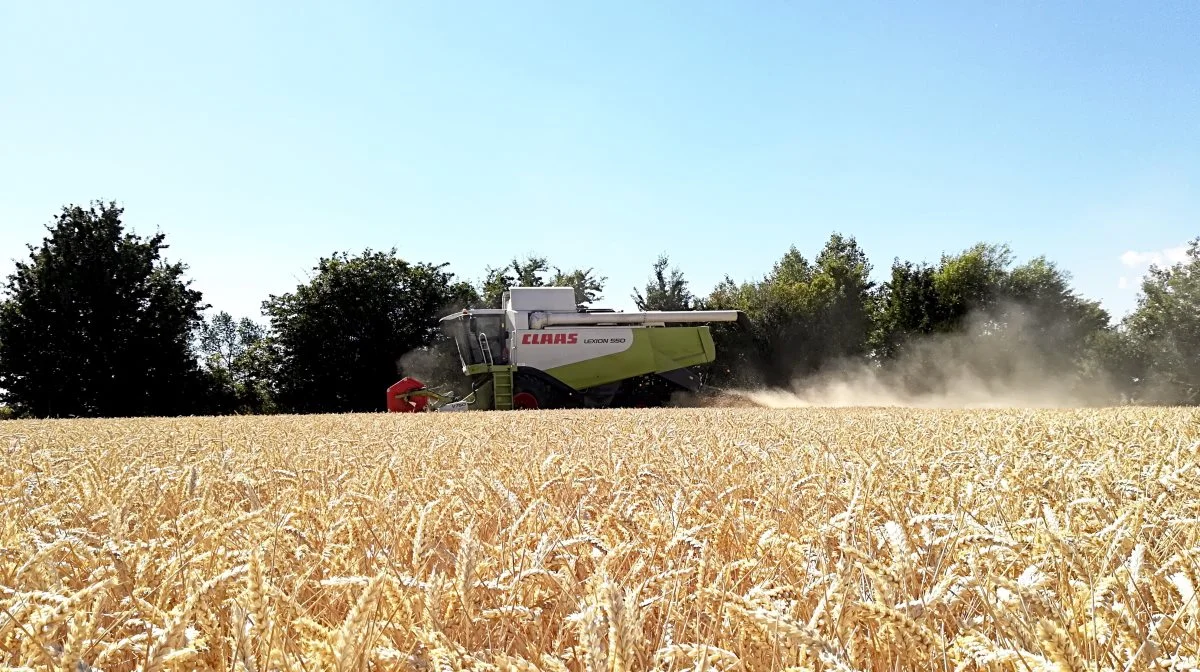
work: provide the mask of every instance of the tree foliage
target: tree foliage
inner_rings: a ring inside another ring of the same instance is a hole
[[[182,263],[169,263],[161,257],[167,246],[162,232],[146,238],[125,231],[122,208],[113,203],[93,202],[89,207],[67,206],[56,216],[39,248],[29,245],[29,255],[6,280],[7,296],[0,308],[0,382],[5,401],[18,414],[51,417],[176,415],[196,411],[196,398],[203,385],[192,344],[204,308],[201,292],[191,288]]]
[[[0,387],[3,417],[158,415],[191,413],[333,412],[382,410],[387,387],[402,375],[414,375],[436,384],[463,385],[453,347],[438,329],[441,316],[466,307],[499,307],[505,290],[514,286],[571,286],[580,307],[601,300],[607,279],[591,267],[565,270],[536,254],[488,269],[477,287],[459,279],[443,264],[408,261],[390,252],[338,253],[318,260],[310,280],[261,304],[267,325],[219,311],[204,321],[202,297],[184,277],[186,266],[163,259],[164,234],[144,238],[124,231],[122,208],[97,202],[86,208],[70,205],[57,214],[44,239],[7,279],[8,295],[0,305]],[[1116,324],[1099,303],[1078,294],[1067,272],[1042,255],[1017,264],[1009,247],[982,242],[929,262],[896,259],[876,283],[869,257],[853,237],[834,231],[812,258],[792,245],[758,278],[738,281],[726,275],[708,294],[694,294],[683,271],[659,254],[644,287],[630,295],[638,310],[740,309],[752,319],[749,330],[723,323],[711,325],[719,359],[702,372],[710,385],[783,385],[859,366],[883,374],[900,371],[927,387],[937,387],[939,375],[973,375],[986,380],[1029,368],[1045,378],[1066,376],[1085,386],[1112,390],[1113,401],[1200,404],[1200,238],[1191,241],[1185,260],[1168,267],[1153,266],[1144,279],[1137,310]]]
[[[593,268],[565,271],[558,267],[551,267],[545,257],[529,256],[523,260],[515,258],[503,267],[488,267],[479,291],[483,307],[501,308],[503,293],[512,287],[572,286],[575,291],[575,300],[578,305],[589,305],[602,298],[606,277],[596,276]]]
[[[595,275],[594,269],[575,269],[568,272],[556,267],[553,276],[549,284],[553,286],[564,287],[569,286],[574,289],[576,304],[580,306],[589,306],[603,298],[602,294],[607,278]]]
[[[668,274],[669,257],[662,253],[654,263],[651,278],[645,286],[644,293],[634,290],[632,297],[638,310],[684,311],[693,309],[695,298],[688,289],[688,284],[682,271],[677,267],[671,268]]]
[[[269,412],[274,409],[271,385],[271,357],[266,330],[263,326],[246,317],[236,321],[228,311],[220,311],[202,325],[200,332],[200,350],[201,360],[211,378],[214,405],[222,412],[253,413]]]
[[[706,308],[732,308],[745,312],[755,326],[749,334],[731,325],[714,326],[714,338],[723,361],[714,368],[712,380],[720,384],[737,385],[751,384],[784,385],[793,379],[815,373],[831,363],[866,355],[874,318],[874,282],[869,279],[871,265],[854,238],[834,233],[812,263],[793,245],[774,265],[769,273],[759,281],[736,283],[727,276],[701,304]]]
[[[412,263],[397,257],[396,253],[367,250],[355,257],[344,252],[320,259],[314,277],[291,293],[271,296],[262,306],[271,323],[273,356],[278,364],[276,386],[280,408],[293,412],[352,412],[375,411],[385,408],[385,391],[399,376],[399,361],[407,353],[432,344],[441,338],[438,321],[441,316],[479,302],[475,289],[445,270],[446,264]]]
[[[871,338],[872,349],[876,356],[886,359],[893,359],[899,356],[907,344],[942,330],[948,322],[948,316],[934,280],[935,268],[927,264],[896,260],[892,264],[890,279],[881,285],[877,300],[876,325]]]
[[[1200,236],[1190,241],[1184,260],[1167,267],[1153,265],[1143,279],[1137,310],[1124,321],[1126,340],[1122,348],[1135,363],[1133,367],[1138,374],[1138,387],[1146,399],[1171,403],[1195,404],[1200,396]]]
[[[486,276],[480,289],[482,306],[492,308],[501,308],[503,294],[511,287],[538,287],[545,286],[546,282],[542,275],[549,272],[549,265],[545,257],[530,256],[523,260],[514,258],[506,265],[495,268],[489,266],[486,270]]]

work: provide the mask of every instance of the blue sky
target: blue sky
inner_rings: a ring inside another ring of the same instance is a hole
[[[438,3],[348,2],[72,3],[49,1],[5,4],[0,17],[0,267],[6,274],[62,204],[118,200],[138,233],[161,228],[208,301],[237,315],[256,315],[265,296],[293,289],[323,253],[395,248],[412,260],[444,261],[471,280],[517,254],[540,253],[562,267],[593,266],[609,280],[602,305],[631,308],[630,291],[644,284],[657,253],[670,250],[698,292],[706,292],[727,273],[738,280],[761,276],[794,243],[811,259],[833,230],[856,236],[882,276],[895,258],[931,261],[981,240],[1010,243],[1019,259],[1045,253],[1072,273],[1077,287],[1120,316],[1134,304],[1137,278],[1154,259],[1172,259],[1200,225],[1200,2],[977,2],[592,2]]]

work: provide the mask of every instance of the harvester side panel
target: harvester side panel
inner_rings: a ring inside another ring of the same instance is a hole
[[[650,374],[667,372],[711,362],[715,357],[715,349],[708,327],[666,327],[649,329],[604,329],[605,333],[627,332],[630,345],[615,352],[588,357],[571,357],[565,354],[558,359],[564,363],[544,367],[529,363],[571,387],[580,390]]]
[[[513,363],[545,371],[627,351],[634,347],[635,341],[634,335],[635,329],[607,327],[584,327],[580,328],[558,328],[531,330],[519,330],[512,333],[510,358]]]
[[[668,327],[643,330],[649,338],[655,358],[655,372],[660,373],[710,363],[716,359],[715,347],[709,327]]]

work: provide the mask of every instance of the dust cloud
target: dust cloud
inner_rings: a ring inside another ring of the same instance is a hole
[[[409,351],[396,361],[397,372],[401,375],[419,379],[423,382],[430,383],[446,368],[445,363],[446,355],[432,348]]]
[[[1079,366],[1075,348],[1080,341],[1069,327],[1049,317],[1038,321],[1016,306],[1009,305],[991,314],[971,314],[961,333],[926,335],[907,342],[898,357],[882,365],[840,361],[812,375],[797,378],[786,388],[726,389],[721,392],[754,405],[771,408],[832,407],[1000,408],[1071,408],[1113,406],[1123,401],[1112,374],[1093,368],[1086,370]]]
[[[443,391],[451,391],[458,395],[466,394],[470,389],[469,380],[462,373],[460,361],[452,343],[442,342],[434,346],[410,351],[401,356],[396,362],[396,369],[399,376],[411,377],[420,381],[431,388]]]

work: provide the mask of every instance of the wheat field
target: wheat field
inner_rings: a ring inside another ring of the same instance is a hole
[[[1084,670],[1197,669],[1200,621],[1200,412],[1182,409],[1032,410],[768,409],[696,409],[121,420],[13,421],[0,424],[0,662],[9,669],[106,670],[497,670]]]

